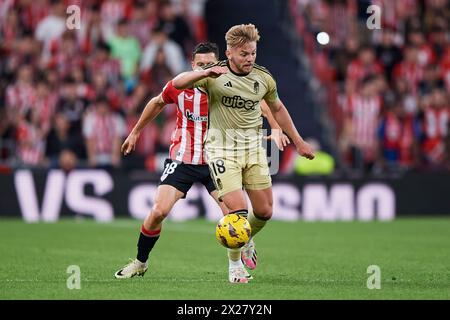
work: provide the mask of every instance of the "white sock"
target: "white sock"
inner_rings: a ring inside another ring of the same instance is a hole
[[[229,260],[229,269],[232,269],[242,267],[243,265],[241,260],[235,261],[234,261],[230,259]]]

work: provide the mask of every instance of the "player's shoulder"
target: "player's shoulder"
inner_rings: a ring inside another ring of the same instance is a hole
[[[178,89],[173,86],[172,80],[169,80],[163,88],[160,94],[164,102],[168,104],[174,102],[172,101],[176,101],[176,98],[181,91],[184,91],[179,89]]]
[[[266,77],[268,76],[273,79],[275,80],[275,79],[271,73],[266,67],[259,65],[255,63],[253,67],[254,71]]]
[[[227,66],[227,61],[225,60],[221,60],[223,61],[219,61],[215,63],[211,63],[206,65],[202,67],[204,70],[208,69],[212,67],[218,66],[223,67]]]

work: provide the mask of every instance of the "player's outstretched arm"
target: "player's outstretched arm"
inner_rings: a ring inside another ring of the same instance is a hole
[[[173,86],[177,89],[182,90],[188,88],[192,88],[196,82],[209,77],[216,78],[223,74],[228,73],[228,68],[224,67],[215,66],[204,70],[196,70],[182,73],[176,76],[172,81]]]
[[[290,144],[290,141],[288,137],[283,133],[281,128],[274,118],[270,109],[265,100],[261,100],[261,110],[262,114],[267,120],[271,128],[271,133],[268,137],[262,137],[267,140],[273,140],[278,148],[279,150],[283,151],[287,144]]]
[[[121,152],[126,155],[135,149],[136,144],[141,132],[145,126],[155,118],[162,110],[166,104],[163,99],[161,94],[157,95],[159,96],[154,97],[148,102],[143,111],[138,121],[124,142],[121,147]]]
[[[268,105],[276,121],[280,126],[285,133],[291,138],[296,147],[297,153],[306,158],[312,160],[315,156],[312,147],[306,142],[302,138],[296,128],[286,108],[280,99],[277,99],[273,102],[268,102]]]

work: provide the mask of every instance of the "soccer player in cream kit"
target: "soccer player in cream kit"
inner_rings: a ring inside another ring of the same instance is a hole
[[[267,69],[255,64],[257,44],[260,38],[258,30],[252,23],[232,26],[225,35],[227,47],[226,53],[227,59],[200,70],[182,73],[173,79],[173,86],[178,89],[195,88],[205,91],[209,101],[209,125],[205,145],[207,162],[220,199],[230,211],[247,217],[250,223],[253,237],[263,228],[272,215],[272,195],[271,180],[266,155],[261,142],[262,119],[261,114],[261,101],[264,100],[268,105],[276,121],[294,143],[298,154],[312,160],[314,156],[312,148],[299,134],[286,108],[278,96],[275,80]],[[241,261],[241,254],[245,265],[251,269],[256,268],[256,252],[252,239],[247,246],[241,250],[237,249],[230,255],[229,269],[238,282],[246,283],[248,278]],[[247,202],[243,189],[247,192],[252,205],[253,211],[248,212]]]
[[[135,147],[142,129],[160,113],[166,104],[173,104],[177,106],[177,125],[172,137],[172,143],[169,150],[169,157],[165,163],[165,169],[160,180],[153,207],[142,224],[138,242],[138,250],[136,258],[115,273],[115,277],[119,279],[126,279],[139,275],[144,275],[148,268],[148,257],[160,235],[163,221],[167,216],[175,203],[186,196],[193,183],[202,183],[218,203],[224,215],[230,212],[223,202],[218,202],[218,193],[205,160],[204,148],[203,144],[208,128],[208,97],[198,89],[179,90],[174,87],[172,81],[169,81],[160,94],[149,101],[143,111],[139,120],[122,145],[122,151],[125,155],[130,153]],[[195,47],[192,56],[192,69],[199,69],[203,66],[217,62],[218,58],[218,47],[212,43],[201,43]],[[274,119],[267,106],[264,106],[263,114],[267,119],[272,129],[272,135],[266,138],[274,141],[281,150],[290,141],[284,134],[278,134],[279,126]],[[229,282],[241,282],[240,274],[244,272],[246,281],[252,276],[242,267],[238,272],[233,269],[229,274]],[[234,275],[239,272],[239,276]]]

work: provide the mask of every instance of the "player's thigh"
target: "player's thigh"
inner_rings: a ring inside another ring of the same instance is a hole
[[[248,156],[248,161],[245,168],[243,172],[243,185],[246,190],[261,190],[269,188],[272,186],[272,182],[267,161],[267,158],[264,150],[261,148]]]
[[[260,218],[267,219],[271,218],[273,209],[273,202],[272,187],[256,190],[246,190],[247,193],[251,202],[254,214]]]
[[[220,158],[213,158],[208,161],[210,174],[216,188],[218,195],[219,199],[223,199],[224,195],[237,190],[242,190],[242,168],[241,164],[234,159]]]

